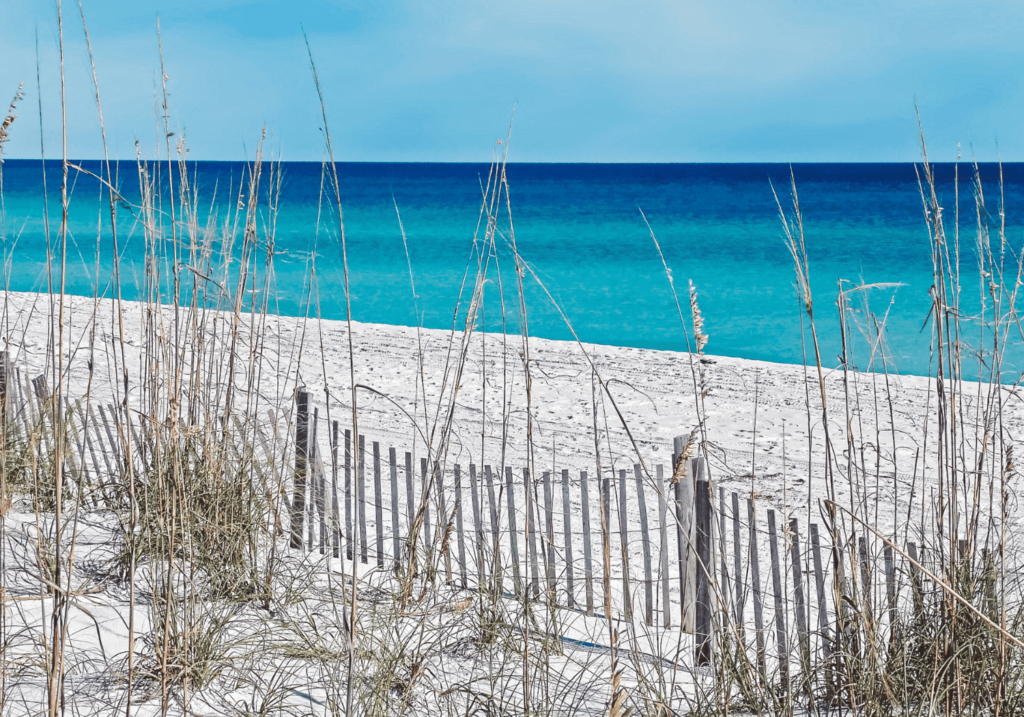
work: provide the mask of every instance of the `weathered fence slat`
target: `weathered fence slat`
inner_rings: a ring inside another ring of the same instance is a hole
[[[564,537],[566,588],[567,600],[566,604],[570,608],[575,608],[574,573],[572,542],[570,491],[570,475],[568,469],[563,469],[561,474],[562,480],[563,537]]]
[[[422,520],[425,552],[429,559],[432,544],[431,535],[430,506],[429,494],[428,465],[426,458],[421,458],[420,463],[421,480],[420,501],[420,505],[419,510],[423,511],[423,522]]]
[[[894,630],[896,626],[898,617],[897,612],[894,561],[894,554],[891,544],[885,543],[883,550],[885,575],[886,583],[886,592],[890,631]]]
[[[296,447],[292,506],[291,517],[291,532],[290,545],[292,549],[301,549],[303,545],[303,522],[305,514],[305,503],[308,445],[308,393],[300,389],[296,394],[297,414],[295,433]]]
[[[611,531],[611,471],[608,475],[598,477],[601,488],[602,543],[602,564],[605,568],[605,575],[602,583],[604,604],[609,613],[608,607],[614,602],[611,594],[611,575],[607,566],[609,563],[604,563],[604,551],[607,551],[609,561],[611,556],[611,542],[612,538]]]
[[[326,554],[327,538],[328,532],[327,528],[326,477],[323,468],[322,456],[319,449],[318,432],[318,408],[314,410],[313,434],[315,457],[316,485],[316,506],[319,513],[319,554]]]
[[[789,690],[789,678],[788,659],[789,653],[784,604],[784,597],[782,585],[781,569],[775,511],[768,509],[767,514],[769,537],[770,556],[772,565],[772,575],[775,615],[776,634],[780,681],[784,690]]]
[[[618,482],[618,516],[620,532],[622,568],[623,596],[623,608],[626,621],[631,623],[633,616],[628,551],[629,547],[628,538],[628,527],[629,519],[627,507],[627,487],[626,472],[623,468],[619,471]]]
[[[383,499],[380,446],[379,442],[374,441],[372,445],[374,478],[374,494],[376,549],[377,566],[383,567],[385,559],[384,552]]]
[[[656,468],[656,476],[658,488],[659,508],[659,581],[662,592],[661,596],[662,604],[663,624],[664,628],[670,628],[672,623],[671,616],[671,591],[669,571],[668,524],[669,483],[666,479],[663,466],[659,464]]]
[[[331,465],[332,471],[331,504],[331,516],[332,549],[333,557],[341,558],[341,520],[339,502],[338,469],[339,427],[338,420],[333,420],[331,427]]]
[[[721,610],[724,620],[728,621],[730,614],[730,605],[733,598],[727,558],[726,526],[725,493],[725,488],[719,485],[719,491],[717,507],[718,517],[718,530],[717,549],[719,560],[720,583],[718,593],[721,604]]]
[[[393,558],[396,568],[400,563],[402,555],[401,548],[400,513],[400,505],[397,452],[394,447],[389,447],[389,459],[391,498],[391,522],[392,538]]]
[[[513,471],[511,467],[506,467],[506,488],[511,554],[514,588],[516,596],[523,596],[518,547],[518,536],[515,512],[515,496]]]
[[[761,589],[755,506],[753,497],[747,499],[748,515],[748,554],[750,559],[753,603],[755,624],[755,632],[757,655],[757,667],[763,680],[767,681],[766,660],[766,646],[764,630],[763,609],[763,601]]]
[[[406,499],[407,526],[406,539],[408,547],[408,558],[410,562],[409,570],[412,575],[417,575],[417,557],[412,540],[416,509],[414,485],[415,478],[413,466],[413,457],[411,452],[405,452],[404,459],[405,469],[407,501]]]
[[[529,553],[531,591],[534,599],[538,598],[540,593],[540,582],[538,558],[538,548],[536,536],[538,529],[538,522],[537,517],[539,513],[536,497],[535,486],[531,480],[529,469],[525,467],[523,471],[526,507],[527,549]]]
[[[543,472],[543,487],[545,514],[544,559],[547,584],[547,602],[553,605],[556,601],[556,586],[554,544],[553,499],[550,472]]]
[[[365,452],[365,435],[359,435],[358,439],[356,471],[356,505],[358,521],[359,546],[360,560],[364,564],[368,562],[368,539],[366,515],[366,503]]]
[[[353,531],[355,523],[353,513],[353,480],[352,471],[353,467],[352,438],[351,430],[346,429],[344,433],[345,446],[344,457],[345,488],[346,554],[348,560],[355,560],[356,551]]]
[[[495,493],[492,466],[485,465],[484,472],[488,495],[488,502],[491,528],[493,569],[495,580],[495,589],[499,595],[504,592],[503,574],[501,567],[499,524],[500,506]]]
[[[479,483],[475,464],[470,463],[469,467],[471,502],[473,513],[473,524],[476,547],[477,583],[479,589],[483,589],[485,568],[485,562],[483,528],[481,517],[481,502],[482,494],[479,488]]]
[[[593,561],[592,556],[592,538],[590,518],[590,505],[587,476],[587,471],[581,471],[581,505],[584,548],[584,571],[586,610],[588,615],[594,615]]]
[[[820,539],[817,524],[810,524],[809,528],[818,605],[818,630],[822,647],[822,653],[825,664],[825,678],[826,690],[831,690],[831,645],[827,607],[827,602],[820,546]]]
[[[924,609],[924,604],[923,587],[921,573],[918,567],[919,560],[917,544],[914,542],[909,542],[907,546],[909,556],[911,560],[910,565],[910,570],[913,606],[915,617],[920,616]]]
[[[732,512],[733,546],[735,594],[734,615],[735,622],[741,641],[743,636],[745,604],[744,576],[742,568],[741,523],[739,497],[736,492],[731,492]]]
[[[465,549],[463,518],[463,509],[461,471],[460,464],[455,464],[454,471],[455,513],[457,539],[458,557],[459,563],[461,584],[463,588],[468,587],[468,580]]]
[[[810,672],[811,668],[807,614],[803,582],[798,519],[794,518],[790,520],[791,543],[791,569],[794,588],[795,614],[798,639],[801,656],[801,671],[805,683],[809,686],[812,676]]]
[[[634,472],[640,521],[644,568],[645,608],[645,618],[647,626],[654,626],[654,603],[651,546],[647,510],[640,464],[634,464]]]
[[[447,510],[446,496],[444,488],[444,472],[442,466],[435,461],[433,468],[434,484],[438,501],[437,524],[436,529],[445,569],[446,579],[450,584],[452,578],[450,547],[450,528],[452,521],[452,517]]]

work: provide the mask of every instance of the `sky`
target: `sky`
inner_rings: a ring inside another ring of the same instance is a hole
[[[161,143],[159,21],[172,131],[186,139],[191,159],[236,160],[251,158],[265,128],[271,148],[285,160],[322,160],[324,153],[323,123],[303,34],[304,27],[321,82],[336,159],[354,161],[489,161],[495,141],[513,127],[510,160],[547,162],[917,161],[922,158],[914,106],[918,104],[931,158],[976,157],[981,160],[1024,161],[1024,2],[917,0],[688,0],[612,2],[608,0],[442,0],[350,2],[346,0],[81,0],[92,46],[110,152],[115,157],[155,156]],[[2,152],[8,159],[40,156],[40,119],[36,43],[38,37],[43,137],[47,157],[61,156],[61,119],[57,8],[55,0],[0,0],[0,102],[5,106],[22,80],[26,95]],[[77,158],[100,158],[104,150],[79,6],[65,1],[64,25],[68,155]]]

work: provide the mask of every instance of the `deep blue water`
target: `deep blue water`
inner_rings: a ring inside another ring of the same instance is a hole
[[[538,273],[584,342],[678,350],[687,346],[664,271],[639,209],[644,211],[658,237],[688,318],[687,280],[694,281],[709,336],[708,353],[785,362],[802,361],[801,322],[791,257],[785,245],[771,182],[789,206],[789,165],[767,164],[509,164],[511,203],[519,252]],[[818,333],[825,364],[835,366],[840,349],[836,300],[839,279],[860,283],[901,282],[902,287],[869,291],[869,312],[887,316],[887,351],[899,372],[921,374],[929,370],[928,291],[933,281],[928,237],[914,164],[806,164],[793,166],[803,211]],[[478,220],[486,164],[402,164],[340,163],[339,172],[351,274],[353,315],[356,320],[450,328]],[[285,163],[276,237],[276,303],[281,314],[306,313],[310,255],[316,234],[322,167],[316,163]],[[11,290],[46,290],[47,281],[41,162],[8,160],[3,166],[4,247]],[[97,180],[72,171],[71,244],[67,279],[70,292],[91,296],[98,289],[95,273],[97,230],[100,225],[100,294],[110,295],[110,240]],[[190,165],[203,214],[223,222],[237,202],[243,163],[198,162]],[[340,251],[331,219],[325,215],[317,248],[319,309],[324,318],[345,317]],[[960,185],[963,303],[970,313],[980,306],[975,246],[976,229],[970,167],[962,164]],[[127,207],[119,211],[124,296],[137,296],[143,271],[144,241],[138,218]],[[1005,165],[1004,184],[1008,246],[1017,254],[1024,238],[1024,165]],[[527,276],[527,310],[531,335],[563,339],[572,336],[548,298]],[[519,329],[514,271],[508,251],[498,255],[511,332]],[[955,227],[953,166],[938,166],[939,190],[951,238]],[[999,193],[998,166],[983,165],[981,173],[992,229],[998,228]],[[497,274],[492,271],[483,311],[487,329],[501,329]],[[52,236],[59,222],[59,162],[47,162]],[[120,187],[130,205],[139,199],[135,163],[119,164]],[[421,315],[418,319],[393,201],[400,208],[408,241]],[[863,369],[869,361],[865,342],[854,344],[854,363]],[[1008,373],[1022,367],[1016,349],[1009,354]],[[861,311],[850,319],[865,324],[869,315]],[[852,301],[861,310],[865,299],[860,293]]]

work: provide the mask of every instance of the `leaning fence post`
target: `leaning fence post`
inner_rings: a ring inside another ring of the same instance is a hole
[[[308,393],[300,389],[296,395],[297,407],[295,464],[292,508],[291,517],[291,527],[290,548],[300,550],[303,546],[303,522],[305,511],[305,499],[308,449]]]

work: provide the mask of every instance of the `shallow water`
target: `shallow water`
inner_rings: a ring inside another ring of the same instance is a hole
[[[517,245],[584,342],[681,350],[688,346],[661,262],[639,210],[643,210],[660,242],[689,324],[687,280],[694,282],[709,339],[707,353],[792,363],[802,361],[803,342],[792,259],[785,245],[771,183],[789,206],[789,166],[759,164],[684,165],[512,164],[508,169]],[[903,284],[866,293],[854,293],[852,322],[865,328],[886,314],[886,354],[899,372],[922,374],[929,370],[928,291],[933,282],[929,242],[914,164],[815,164],[793,166],[803,211],[817,327],[824,363],[835,367],[841,350],[836,303],[838,282]],[[431,328],[451,327],[465,272],[477,269],[472,249],[487,164],[338,164],[350,269],[353,317],[357,320],[408,325],[419,321]],[[319,205],[321,168],[317,163],[286,163],[274,248],[277,310],[288,315],[316,314],[335,319],[345,317],[341,252],[328,211]],[[48,289],[41,163],[9,159],[3,166],[5,252],[12,290]],[[110,296],[111,243],[97,180],[73,171],[67,291],[90,296],[96,289],[97,231],[100,226],[100,293]],[[191,165],[203,217],[223,222],[236,205],[245,164],[200,162]],[[964,307],[974,313],[980,304],[975,255],[976,220],[968,166],[962,166],[960,188]],[[142,290],[145,243],[138,220],[128,207],[119,210],[123,296],[135,299]],[[572,338],[561,316],[529,274],[526,297],[530,334],[550,338]],[[1004,187],[1009,246],[1017,252],[1024,238],[1024,165],[1006,165]],[[498,262],[509,331],[521,330],[510,251],[500,246]],[[482,321],[489,330],[502,330],[498,272],[491,270]],[[939,167],[941,200],[952,237],[956,210],[952,166]],[[59,223],[59,163],[47,162],[51,243]],[[981,167],[991,222],[998,227],[998,167]],[[121,189],[129,205],[138,199],[135,163],[120,163]],[[394,204],[401,210],[418,297],[415,302]],[[853,364],[866,369],[871,350],[862,338],[853,344]],[[308,300],[309,259],[316,245],[317,302]],[[1016,349],[1008,355],[1003,378],[1009,380],[1024,363]],[[979,344],[979,329],[967,332]]]

